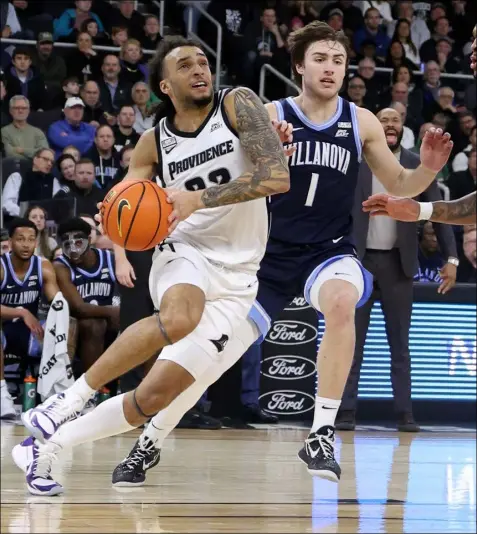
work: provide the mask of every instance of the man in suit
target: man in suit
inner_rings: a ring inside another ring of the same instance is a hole
[[[356,311],[356,346],[353,364],[347,381],[336,428],[343,430],[354,430],[358,384],[370,314],[374,301],[379,297],[385,319],[386,332],[391,354],[391,379],[399,431],[419,432],[412,413],[409,335],[413,297],[413,279],[418,267],[418,232],[417,223],[404,223],[395,221],[389,217],[370,218],[362,209],[362,202],[372,194],[384,191],[382,185],[371,172],[364,160],[360,168],[354,212],[354,229],[356,248],[365,268],[374,275],[374,291],[368,302]],[[401,147],[403,128],[401,116],[395,109],[387,108],[380,111],[377,115],[383,127],[389,147],[405,168],[417,168],[420,163],[419,156]],[[437,291],[444,293],[451,289],[455,283],[458,262],[455,239],[451,227],[435,224],[435,230],[440,247],[447,261],[441,271],[442,283]],[[442,199],[437,184],[433,183],[419,198],[428,202]]]

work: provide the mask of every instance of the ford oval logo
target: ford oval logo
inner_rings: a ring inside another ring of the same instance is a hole
[[[260,396],[261,404],[264,410],[273,414],[280,415],[299,415],[314,409],[315,400],[310,394],[293,390],[281,390],[266,393]]]
[[[311,307],[302,295],[299,297],[295,297],[291,303],[285,309],[285,311],[294,311],[299,310],[306,309]]]
[[[307,323],[301,321],[281,320],[275,322],[268,334],[266,340],[271,343],[281,345],[298,345],[308,343],[318,338],[318,329]]]
[[[269,378],[284,380],[302,379],[313,375],[316,371],[316,364],[312,361],[306,358],[300,356],[284,355],[277,356],[274,356],[263,359],[261,374]]]

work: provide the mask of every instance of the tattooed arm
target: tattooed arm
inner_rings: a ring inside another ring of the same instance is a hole
[[[385,215],[401,221],[409,222],[428,219],[435,222],[458,225],[476,224],[476,191],[457,200],[451,201],[438,201],[430,203],[429,210],[425,209],[427,216],[422,217],[422,209],[426,203],[422,204],[412,199],[393,197],[387,194],[381,193],[373,195],[363,202],[363,210],[374,216]]]
[[[209,208],[253,200],[259,198],[289,191],[289,173],[287,161],[279,138],[270,121],[269,115],[260,99],[251,89],[240,87],[230,92],[226,97],[224,103],[226,112],[232,126],[236,129],[243,149],[253,164],[252,170],[243,174],[235,180],[226,184],[210,187],[204,190],[201,195],[202,207]]]

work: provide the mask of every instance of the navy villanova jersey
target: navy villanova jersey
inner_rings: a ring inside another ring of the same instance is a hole
[[[116,281],[114,266],[112,253],[108,250],[97,249],[92,247],[91,249],[96,255],[97,260],[95,265],[89,270],[76,266],[69,262],[68,258],[62,255],[55,260],[65,265],[70,271],[71,280],[84,302],[97,305],[104,306],[112,305]]]
[[[35,316],[37,315],[43,283],[42,274],[42,260],[38,255],[33,255],[30,260],[30,264],[27,272],[23,280],[20,280],[15,273],[13,267],[11,260],[11,253],[0,256],[0,261],[3,268],[4,276],[2,283],[0,287],[1,293],[1,304],[13,308],[23,307],[29,311]]]
[[[293,145],[297,147],[295,152],[289,159],[291,188],[287,193],[270,197],[269,207],[270,215],[270,238],[281,242],[306,245],[311,246],[328,242],[344,237],[344,241],[351,241],[352,223],[352,213],[361,155],[361,144],[355,105],[339,97],[336,113],[326,123],[318,125],[309,120],[304,114],[293,99],[289,97],[275,102],[279,120],[285,120],[293,125]]]

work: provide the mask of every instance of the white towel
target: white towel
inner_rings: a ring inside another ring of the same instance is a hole
[[[61,292],[58,292],[55,297],[50,307],[46,321],[41,362],[40,365],[38,383],[38,391],[43,401],[54,394],[63,392],[74,383],[73,373],[67,349],[69,318],[69,309],[68,304]]]

